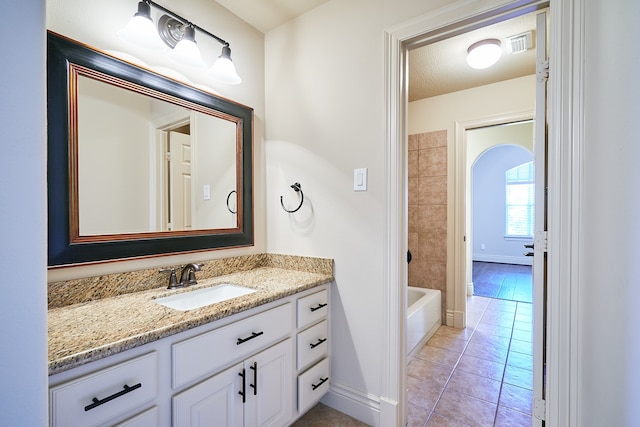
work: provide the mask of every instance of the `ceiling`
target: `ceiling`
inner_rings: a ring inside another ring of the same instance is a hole
[[[328,0],[215,0],[220,4],[233,13],[260,31],[264,33],[298,16],[303,14],[327,1]]]
[[[535,12],[534,12],[414,49],[409,52],[409,101],[421,99],[533,74],[535,73],[535,31],[533,35],[534,49],[518,54],[509,54],[506,49],[507,37],[523,33],[535,29]],[[282,24],[319,6],[328,0],[215,0],[220,4],[260,31],[265,33]],[[487,38],[496,38],[502,41],[503,55],[495,66],[483,70],[474,70],[466,64],[466,56],[468,45]]]
[[[514,54],[507,53],[507,37],[521,34],[528,31],[535,30],[536,24],[535,19],[537,12],[533,12],[472,31],[409,51],[409,101],[413,101],[515,78],[535,74],[535,31],[533,31],[533,48],[525,52]],[[482,70],[472,69],[466,62],[467,48],[474,43],[489,38],[499,39],[502,43],[503,54],[498,62],[494,66]]]

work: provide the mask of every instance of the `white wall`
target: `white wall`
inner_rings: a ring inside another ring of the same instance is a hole
[[[183,2],[176,0],[162,1],[163,5],[231,43],[233,61],[243,81],[240,85],[219,84],[208,78],[205,71],[196,71],[179,65],[162,56],[131,45],[117,37],[117,31],[123,28],[136,11],[137,3],[129,0],[117,0],[105,2],[94,2],[79,0],[47,0],[47,29],[100,49],[124,52],[135,56],[150,66],[170,67],[185,76],[196,84],[205,85],[225,97],[254,108],[254,247],[242,248],[111,263],[87,266],[54,269],[48,272],[48,281],[55,281],[174,264],[262,252],[266,251],[264,163],[264,119],[265,115],[264,100],[264,35],[238,18],[214,1],[198,0]],[[221,45],[206,36],[196,33],[196,38],[204,59],[209,66],[220,55]],[[152,17],[158,18],[158,11],[152,8]]]
[[[19,2],[3,2],[3,15],[6,21],[0,28],[1,39],[9,40],[20,34],[20,43],[8,43],[0,52],[0,62],[5,65],[1,71],[0,88],[0,143],[2,150],[0,161],[0,267],[3,279],[0,301],[0,336],[3,344],[0,354],[0,376],[2,380],[0,404],[0,426],[46,426],[48,417],[47,409],[46,274],[46,138],[45,42],[44,35],[45,3],[38,0],[26,0]]]
[[[151,104],[148,98],[127,90],[114,87],[88,77],[79,77],[78,82],[78,195],[80,235],[145,232],[154,230],[150,225],[150,153],[150,122]]]
[[[385,200],[384,139],[384,56],[383,31],[386,27],[406,20],[447,2],[342,0],[327,2],[309,13],[268,33],[266,37],[267,155],[267,248],[271,252],[333,257],[335,261],[336,284],[332,298],[332,387],[352,399],[350,408],[340,406],[340,402],[332,401],[334,405],[353,414],[364,406],[374,407],[381,391],[382,353],[383,262],[383,240]],[[290,186],[293,182],[300,182],[305,195],[305,207],[298,213],[289,215],[280,208],[279,197],[295,201]],[[353,192],[353,168],[368,168],[368,192]],[[364,410],[358,415],[371,424],[377,423]]]
[[[578,268],[577,324],[579,329],[577,356],[580,393],[578,404],[580,418],[577,425],[592,426],[610,425],[629,426],[640,425],[640,413],[638,409],[638,385],[640,381],[640,309],[640,278],[638,267],[640,256],[640,148],[637,125],[640,114],[640,83],[637,76],[640,72],[640,50],[636,45],[640,37],[640,3],[634,0],[585,1],[584,88],[584,113],[582,154],[584,168],[579,175],[581,192],[580,209],[582,220]]]

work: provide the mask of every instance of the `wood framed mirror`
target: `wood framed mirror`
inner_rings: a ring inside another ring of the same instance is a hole
[[[48,266],[53,267],[224,248],[253,245],[253,205],[252,184],[253,112],[251,108],[166,77],[59,35],[48,32]]]

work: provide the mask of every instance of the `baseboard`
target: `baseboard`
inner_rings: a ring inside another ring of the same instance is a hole
[[[462,329],[466,327],[465,313],[461,311],[447,310],[446,318],[447,320],[447,326],[451,326],[455,328]]]
[[[356,390],[346,385],[332,382],[329,391],[321,400],[322,403],[330,407],[359,420],[368,425],[376,427],[385,427],[380,423],[381,413],[381,403],[379,397]]]
[[[454,315],[453,310],[447,310],[446,315],[446,325],[452,327],[454,326]]]
[[[532,265],[532,258],[524,256],[495,255],[478,253],[473,253],[473,261],[489,262],[496,263],[510,264],[525,265]]]
[[[402,421],[402,414],[401,405],[396,401],[391,401],[387,399],[381,398],[380,403],[380,426],[400,426]]]
[[[475,295],[474,294],[474,283],[472,282],[468,282],[467,285],[467,291],[466,295],[469,296]]]

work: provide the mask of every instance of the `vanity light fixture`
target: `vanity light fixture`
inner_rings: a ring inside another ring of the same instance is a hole
[[[502,53],[501,42],[497,39],[485,39],[472,44],[468,49],[467,61],[468,65],[475,69],[482,69],[487,68],[495,64],[500,58]]]
[[[223,83],[232,84],[240,84],[241,80],[231,59],[231,50],[228,42],[215,35],[151,0],[143,0],[138,3],[138,11],[127,26],[119,32],[119,35],[144,47],[153,48],[157,47],[157,42],[149,42],[145,40],[159,40],[162,47],[162,42],[172,49],[168,56],[178,62],[189,66],[202,68],[206,66],[195,40],[195,34],[196,30],[214,39],[222,45],[222,52],[210,70],[210,74],[213,79]],[[144,28],[136,30],[140,34],[144,33],[146,36],[130,37],[133,33],[128,30],[133,20],[139,21],[143,20]],[[164,13],[158,21],[157,32],[153,24],[150,14],[150,7],[155,7]]]

